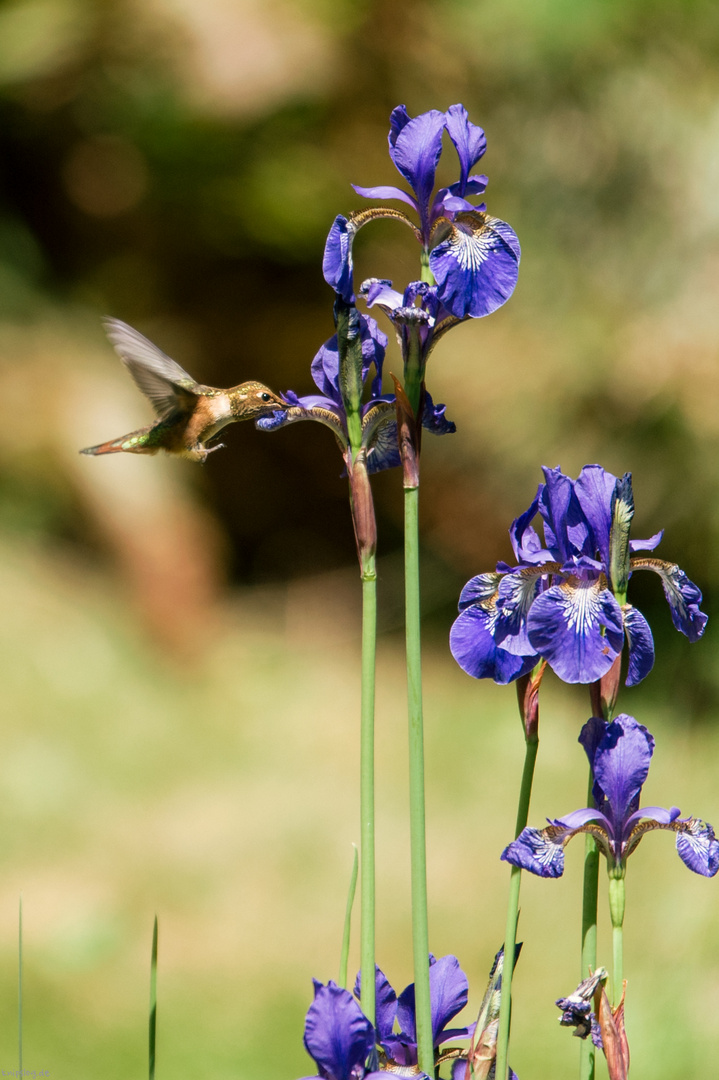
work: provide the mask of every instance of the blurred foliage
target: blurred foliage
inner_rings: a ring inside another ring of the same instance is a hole
[[[204,469],[160,459],[80,460],[76,450],[146,423],[150,413],[101,335],[99,316],[110,313],[137,326],[205,383],[230,386],[247,377],[307,393],[311,358],[332,331],[331,295],[321,275],[321,246],[334,215],[362,205],[349,185],[396,182],[385,146],[389,112],[400,101],[413,113],[462,101],[488,134],[489,211],[512,222],[524,247],[519,287],[504,310],[446,336],[431,360],[430,390],[458,423],[455,437],[425,443],[422,502],[428,655],[437,666],[432,751],[461,806],[502,773],[490,754],[509,755],[492,727],[473,728],[477,700],[500,709],[494,688],[479,688],[452,669],[444,644],[461,584],[509,553],[507,526],[530,503],[544,463],[575,475],[586,461],[635,475],[637,537],[667,529],[659,554],[680,563],[705,592],[711,615],[719,581],[719,202],[719,7],[708,0],[455,0],[384,3],[349,0],[5,0],[0,6],[0,385],[6,420],[0,432],[0,539],[7,547],[18,592],[9,606],[3,674],[24,776],[44,766],[56,796],[36,811],[19,786],[6,803],[6,886],[11,891],[31,864],[49,897],[58,883],[42,870],[49,846],[65,847],[64,882],[96,874],[104,885],[49,935],[93,973],[72,1006],[65,999],[69,968],[35,968],[45,1005],[36,1038],[88,1074],[127,1075],[129,1035],[143,1023],[127,1013],[129,966],[144,971],[144,957],[122,957],[117,941],[136,943],[140,916],[150,941],[152,873],[128,885],[93,870],[120,816],[134,808],[124,867],[164,784],[175,812],[198,761],[210,770],[249,752],[234,732],[233,707],[245,725],[275,724],[280,749],[298,710],[310,726],[319,786],[334,767],[346,778],[348,733],[332,734],[337,718],[300,699],[319,685],[330,704],[347,691],[332,619],[355,616],[354,549],[338,455],[328,432],[310,424],[267,436],[237,425]],[[262,1035],[243,1076],[302,1072],[297,985],[333,969],[312,966],[342,899],[343,854],[328,858],[310,832],[327,812],[317,792],[293,787],[296,761],[265,789],[248,787],[266,807],[286,789],[316,804],[305,831],[281,842],[253,895],[260,910],[268,882],[288,902],[273,925],[293,925],[298,903],[308,918],[292,941],[282,938],[264,969],[255,938],[273,938],[246,914],[237,938],[175,962],[175,1023],[163,1050],[163,922],[160,931],[160,1054],[233,1076],[255,1022]],[[712,790],[709,719],[716,717],[719,668],[708,637],[692,648],[673,629],[657,582],[636,579],[631,594],[654,626],[659,661],[641,696],[647,716],[657,709],[687,792]],[[699,991],[674,962],[680,951],[717,954],[716,930],[703,908],[680,943],[648,918],[635,940],[660,959],[640,1016],[669,1018],[645,1036],[643,1075],[711,1074],[712,1051],[695,1019],[717,995],[716,964]],[[483,877],[469,853],[480,829],[465,820],[463,843],[434,826],[445,863],[437,870],[439,950],[463,949],[447,926],[471,927],[467,913]],[[400,476],[375,478],[381,549],[381,620],[389,636],[402,622]],[[400,286],[418,274],[409,234],[384,222],[357,240],[357,277],[390,277]],[[177,937],[206,939],[208,927],[192,920],[205,869],[166,878],[193,900],[164,898]],[[228,582],[257,589],[247,620],[275,619],[268,638],[223,634]],[[207,893],[230,927],[242,858],[231,851],[232,887]],[[404,964],[402,904],[385,914],[384,945]],[[253,947],[245,976],[234,972],[218,991],[215,960]],[[196,986],[206,1027],[193,1042],[183,980]],[[78,630],[95,590],[111,630]],[[67,830],[89,828],[87,804],[100,806],[96,837],[74,849]],[[478,993],[492,953],[484,928],[471,979]],[[201,669],[189,691],[161,649]],[[699,903],[683,879],[661,913]],[[44,748],[56,725],[70,741],[58,765]],[[113,1022],[103,1018],[97,987],[114,979]],[[552,1055],[544,1026],[516,1039]],[[270,775],[278,765],[263,743],[250,761]],[[486,900],[488,926],[501,926],[503,896]],[[97,1015],[70,1047],[68,1036],[97,999]],[[525,908],[555,918],[528,887]],[[555,746],[550,778],[561,786],[562,750]],[[222,877],[227,852],[218,840],[213,880]],[[43,840],[48,824],[69,799],[69,815]],[[140,763],[137,740],[161,731]],[[570,990],[574,975],[563,969],[554,997]],[[178,709],[177,742],[161,712]],[[202,842],[184,813],[188,850]],[[673,1047],[652,1044],[659,1029],[673,1032]],[[282,679],[291,683],[276,704],[266,698]],[[389,686],[401,683],[399,666],[387,663]],[[455,180],[450,152],[438,179]],[[449,715],[456,726],[447,740],[438,721]],[[675,1022],[677,998],[687,1006],[683,1026]],[[555,962],[551,934],[540,963]],[[309,862],[322,886],[296,869]],[[532,978],[545,975],[524,951]]]

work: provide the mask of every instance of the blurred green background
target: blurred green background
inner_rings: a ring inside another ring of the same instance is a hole
[[[330,292],[321,277],[321,247],[334,214],[361,206],[349,185],[397,181],[385,147],[389,112],[402,101],[412,114],[462,101],[488,134],[489,211],[512,222],[524,248],[519,284],[511,303],[490,318],[453,330],[432,355],[429,386],[459,427],[454,437],[426,442],[422,475],[431,939],[435,953],[456,952],[469,975],[475,1010],[503,930],[507,872],[496,857],[511,835],[522,750],[512,690],[474,683],[455,667],[445,645],[461,584],[509,553],[507,524],[530,503],[544,463],[575,475],[587,461],[634,474],[637,537],[667,529],[659,555],[680,561],[715,609],[719,496],[719,7],[694,0],[453,0],[386,3],[312,0],[17,0],[0,4],[0,500],[2,683],[0,898],[0,1068],[16,1067],[17,902],[23,892],[25,935],[25,1067],[72,1080],[144,1076],[151,919],[160,915],[158,1075],[283,1080],[312,1071],[300,1039],[313,976],[335,978],[352,842],[357,839],[358,581],[341,463],[328,431],[311,424],[266,436],[239,424],[204,468],[157,457],[80,458],[76,451],[149,422],[150,412],[102,335],[99,318],[108,313],[134,324],[204,382],[225,387],[250,378],[308,393],[310,358],[332,331]],[[665,1080],[715,1074],[719,1042],[719,910],[715,885],[685,872],[667,836],[647,839],[630,863],[626,941],[632,1077]],[[634,580],[632,597],[654,626],[658,665],[648,682],[619,700],[658,736],[646,800],[719,820],[717,719],[719,678],[713,626],[695,647],[674,632],[657,580]],[[375,478],[381,549],[378,705],[379,875],[378,958],[395,986],[411,981],[402,649],[401,490],[397,472]],[[573,1076],[578,1048],[557,1025],[553,1001],[577,984],[580,845],[560,882],[525,880],[512,1062],[522,1080]],[[547,681],[533,821],[571,810],[584,801],[585,761],[574,740],[587,713],[586,692]],[[418,274],[410,235],[386,222],[361,233],[356,276],[392,277],[399,286]],[[447,152],[439,182],[457,179],[453,153]],[[604,921],[599,956],[608,963],[610,938]]]

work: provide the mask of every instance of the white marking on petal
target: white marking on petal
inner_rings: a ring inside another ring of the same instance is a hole
[[[455,228],[449,243],[454,258],[462,270],[476,272],[489,257],[494,247],[494,240],[492,232],[483,227],[476,232],[468,233],[459,228]]]
[[[565,598],[564,609],[567,626],[578,635],[584,637],[597,621],[596,614],[600,606],[598,582],[586,582],[574,580],[570,582],[564,582],[560,587]]]

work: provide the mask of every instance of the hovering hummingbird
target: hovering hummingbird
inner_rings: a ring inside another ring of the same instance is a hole
[[[114,440],[80,450],[82,454],[97,455],[121,452],[153,454],[162,449],[169,453],[203,463],[210,452],[221,448],[222,444],[207,448],[207,442],[231,422],[257,418],[287,407],[287,403],[260,382],[248,381],[226,390],[199,384],[181,367],[136,330],[120,320],[108,318],[103,321],[108,337],[139,388],[149,399],[159,418],[155,423]]]

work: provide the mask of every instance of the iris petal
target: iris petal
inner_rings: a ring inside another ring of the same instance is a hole
[[[719,869],[719,843],[716,838],[712,827],[696,819],[692,819],[684,830],[677,833],[676,844],[678,854],[688,868],[699,874],[708,877],[714,877]]]
[[[678,565],[653,558],[640,558],[631,560],[631,569],[650,569],[657,573],[661,578],[665,596],[669,604],[673,623],[675,627],[687,636],[690,641],[697,641],[703,634],[708,618],[699,608],[703,594]]]
[[[624,637],[621,609],[612,594],[597,581],[583,581],[573,579],[560,585],[553,586],[538,596],[530,609],[527,621],[529,641],[536,652],[546,660],[561,679],[571,683],[591,683],[602,677],[610,668],[622,649]]]
[[[647,776],[654,749],[654,739],[645,727],[626,714],[620,714],[608,725],[594,755],[593,770],[596,783],[603,794],[606,802],[602,809],[614,826],[615,838],[619,839],[629,815],[637,809],[639,794]]]
[[[455,104],[448,109],[446,115],[446,127],[449,135],[457,151],[460,163],[460,193],[463,195],[470,170],[484,154],[486,150],[486,137],[482,128],[470,122],[466,108],[460,104]]]
[[[526,827],[518,838],[503,851],[501,859],[511,864],[546,878],[556,878],[562,876],[564,868],[564,856],[562,839],[566,834],[563,830],[559,839],[548,835],[549,831]]]
[[[356,229],[351,226],[343,215],[337,215],[326,240],[323,261],[323,274],[326,281],[339,293],[348,304],[354,304],[352,245]]]
[[[435,1046],[449,1038],[460,1037],[456,1032],[444,1033],[448,1023],[466,1006],[468,998],[468,983],[466,975],[462,970],[456,957],[452,955],[445,955],[430,966],[429,972],[433,1041]]]
[[[622,608],[624,619],[624,624],[629,646],[629,666],[626,681],[626,686],[633,686],[642,681],[651,670],[654,663],[654,647],[653,638],[649,624],[640,611],[631,605],[627,604]]]
[[[593,531],[594,547],[600,551],[605,567],[609,561],[609,537],[611,525],[611,512],[612,496],[618,479],[598,465],[586,465],[573,486],[582,511],[590,524]]]
[[[511,295],[517,283],[519,258],[519,244],[511,227],[498,219],[483,214],[467,213],[457,215],[447,238],[437,245],[430,254],[430,267],[437,283],[437,295],[448,310],[458,318],[481,317],[491,313],[501,307]]]
[[[305,1025],[304,1042],[308,1052],[318,1065],[322,1074],[330,1080],[351,1080],[354,1069],[362,1067],[374,1044],[374,1029],[350,993],[331,981],[325,986],[315,981],[315,998],[307,1013]]]
[[[436,169],[442,149],[442,136],[445,125],[445,114],[436,110],[430,110],[409,120],[406,113],[395,116],[395,109],[391,123],[393,127],[390,133],[390,155],[396,167],[409,183],[416,196],[423,234],[427,236],[429,225],[429,203],[434,186]]]
[[[539,591],[542,576],[532,569],[525,568],[506,574],[502,579],[498,587],[497,606],[500,613],[500,618],[497,623],[495,634],[496,644],[516,655],[528,655],[534,652],[527,633],[526,622],[527,615]]]
[[[506,650],[496,646],[491,630],[496,619],[496,614],[490,614],[475,604],[466,608],[455,621],[450,632],[450,647],[453,657],[462,669],[474,678],[492,678],[496,683],[504,685],[529,672],[537,661],[536,655],[526,656],[515,656]]]

